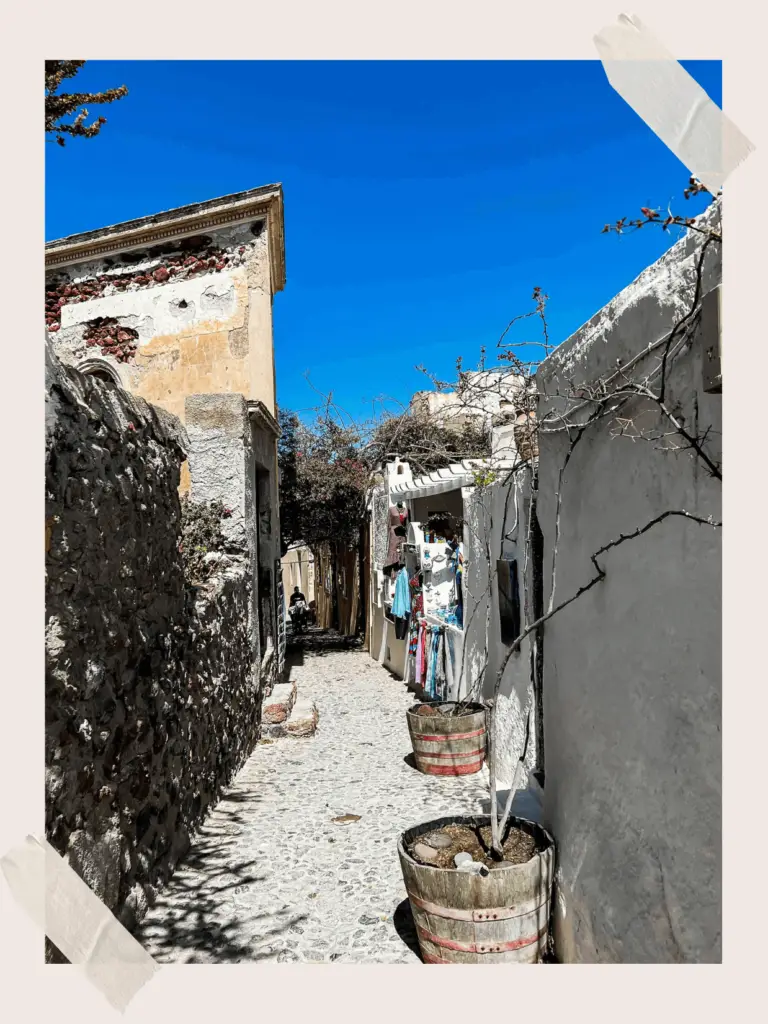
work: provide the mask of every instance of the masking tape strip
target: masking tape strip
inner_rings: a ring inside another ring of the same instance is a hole
[[[81,966],[88,978],[116,1009],[123,1012],[134,995],[160,967],[87,885],[45,839],[28,836],[24,844],[7,853],[0,861],[12,894],[19,904],[72,964]]]
[[[736,126],[711,99],[704,90],[636,16],[621,14],[617,24],[606,27],[593,38],[610,84],[679,159],[712,193],[716,194],[731,171],[755,148]]]

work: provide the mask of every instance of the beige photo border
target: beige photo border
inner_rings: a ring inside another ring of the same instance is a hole
[[[728,515],[724,555],[723,884],[724,963],[674,971],[667,965],[604,965],[552,975],[546,988],[530,976],[498,972],[492,992],[478,977],[471,986],[444,977],[441,986],[395,967],[382,965],[207,965],[165,966],[124,999],[125,1019],[205,1021],[228,1015],[361,1019],[401,1013],[421,1016],[485,1014],[497,1008],[505,1017],[528,1013],[609,1019],[719,1019],[763,1005],[756,966],[764,886],[743,874],[744,853],[760,856],[763,822],[759,727],[765,721],[766,659],[757,644],[764,630],[759,586],[764,580],[762,437],[757,428],[766,345],[761,303],[765,243],[759,219],[760,183],[766,180],[761,96],[766,92],[759,13],[744,2],[692,4],[647,2],[629,24],[642,25],[677,59],[722,59],[728,144],[719,173],[734,173],[724,203],[728,223],[723,310],[729,380],[746,379],[738,411],[723,439],[735,486],[725,492]],[[104,59],[599,59],[594,36],[617,24],[621,9],[591,0],[538,4],[394,2],[381,6],[333,2],[231,3],[222,8],[190,0],[185,3],[18,8],[6,22],[4,187],[6,231],[2,255],[5,287],[4,445],[4,709],[0,720],[3,782],[0,849],[18,869],[31,843],[44,851],[43,626],[43,350],[36,311],[43,285],[44,141],[39,125],[41,60],[57,53]],[[13,895],[7,871],[0,884],[1,1006],[12,1021],[41,1017],[81,1024],[120,1016],[108,1003],[116,978],[90,984],[87,969],[44,965],[42,931]],[[699,106],[689,122],[677,116],[678,142],[712,136],[712,109]],[[694,159],[646,115],[627,83],[611,82],[676,154]],[[136,173],[168,173],[140,153]],[[734,383],[723,395],[727,410],[736,408]],[[757,893],[758,907],[747,906],[745,891]],[[758,849],[746,842],[746,823]],[[279,110],[269,107],[263,116],[279,117]],[[160,95],[155,116],[164,116]],[[696,169],[702,178],[714,168]]]

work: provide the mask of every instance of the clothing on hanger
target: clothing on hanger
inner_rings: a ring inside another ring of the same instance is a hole
[[[398,548],[402,538],[405,534],[405,528],[407,521],[407,509],[403,508],[402,512],[396,505],[391,505],[389,509],[388,518],[389,537],[388,544],[388,552],[386,561],[389,564],[395,563],[398,559]]]
[[[395,592],[392,608],[392,613],[395,618],[402,617],[410,615],[411,609],[411,600],[409,584],[409,579],[407,569],[403,566],[396,577]]]
[[[434,626],[428,626],[429,649],[426,678],[426,689],[429,695],[433,698],[438,697],[437,680],[437,658],[440,639],[440,627]]]
[[[415,660],[418,643],[419,629],[419,624],[416,617],[412,616],[410,620],[408,656],[409,663]]]
[[[456,679],[457,661],[456,653],[457,639],[455,632],[452,630],[446,630],[445,635],[445,664],[446,686],[446,699],[455,699],[458,695],[458,688]]]
[[[464,562],[461,543],[454,539],[449,545],[449,563],[454,576],[454,597],[453,601],[456,609],[455,613],[457,625],[463,628],[463,582]]]
[[[445,646],[445,630],[437,626],[438,632],[437,636],[436,655],[435,682],[435,688],[438,698],[444,700],[446,696]]]
[[[415,681],[418,686],[422,686],[424,679],[424,669],[425,653],[424,646],[426,630],[426,624],[422,619],[418,623],[418,636],[415,657]]]

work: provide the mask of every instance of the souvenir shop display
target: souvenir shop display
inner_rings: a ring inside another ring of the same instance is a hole
[[[408,639],[406,658],[406,678],[421,687],[433,698],[449,699],[458,693],[462,638],[462,611],[461,570],[463,562],[460,542],[443,537],[432,527],[422,527],[420,523],[408,522],[405,541],[398,546],[398,567],[393,574],[395,581],[395,593],[389,616],[395,625],[396,639]]]
[[[387,617],[394,623],[396,640],[408,640],[406,656],[406,678],[421,687],[432,698],[447,700],[457,695],[463,638],[463,591],[462,584],[463,562],[462,545],[449,525],[450,517],[446,514],[432,515],[424,525],[411,521],[408,509],[402,501],[389,506],[389,547],[383,572],[388,590],[385,605]]]
[[[456,541],[425,543],[421,551],[421,566],[424,576],[424,613],[461,628],[463,623],[463,597],[462,582],[463,556],[460,543]]]
[[[388,617],[395,620],[397,639],[404,639],[407,629],[402,620],[407,617],[397,614],[393,609],[397,588],[397,579],[405,564],[405,549],[408,530],[408,510],[401,500],[389,506],[388,521],[388,541],[387,562],[382,569],[383,585],[382,595],[385,612]]]
[[[448,625],[431,623],[422,615],[415,617],[412,623],[409,651],[408,679],[422,689],[429,698],[440,700],[450,700],[457,696],[459,684],[459,674],[463,639],[461,631]]]

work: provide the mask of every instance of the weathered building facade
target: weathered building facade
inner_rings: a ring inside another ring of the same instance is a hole
[[[285,285],[285,263],[282,188],[274,184],[47,243],[45,325],[56,355],[64,364],[126,390],[175,415],[193,430],[202,416],[205,429],[220,427],[222,445],[213,445],[204,467],[197,474],[191,500],[224,499],[233,488],[239,496],[233,522],[249,523],[256,588],[259,648],[266,675],[273,676],[279,664],[281,622],[278,481],[276,441],[278,436],[272,318],[273,298]],[[238,439],[251,453],[245,462],[228,451],[231,411],[200,396],[240,395],[248,406],[248,437]],[[180,492],[190,492],[189,463],[181,464]]]
[[[409,410],[412,415],[419,417],[427,417],[443,426],[459,428],[465,424],[482,422],[490,429],[493,418],[513,405],[522,388],[522,378],[506,370],[464,371],[457,389],[448,391],[438,390],[417,392],[411,398]]]
[[[719,229],[719,209],[716,203],[690,232],[560,346],[538,369],[539,419],[552,425],[539,431],[539,518],[544,540],[545,593],[557,606],[595,578],[594,553],[606,576],[544,624],[543,654],[545,763],[544,816],[559,844],[555,925],[558,955],[564,962],[703,963],[721,961],[721,798],[722,600],[721,531],[722,507],[721,458],[722,386],[713,367],[719,362],[719,289],[722,278],[720,245],[707,242],[707,229]],[[564,398],[601,382],[621,392],[641,384],[615,414],[600,416],[574,448],[557,419],[577,404]],[[674,420],[699,444],[701,455],[675,427]],[[660,394],[663,374],[663,410],[647,393]]]

